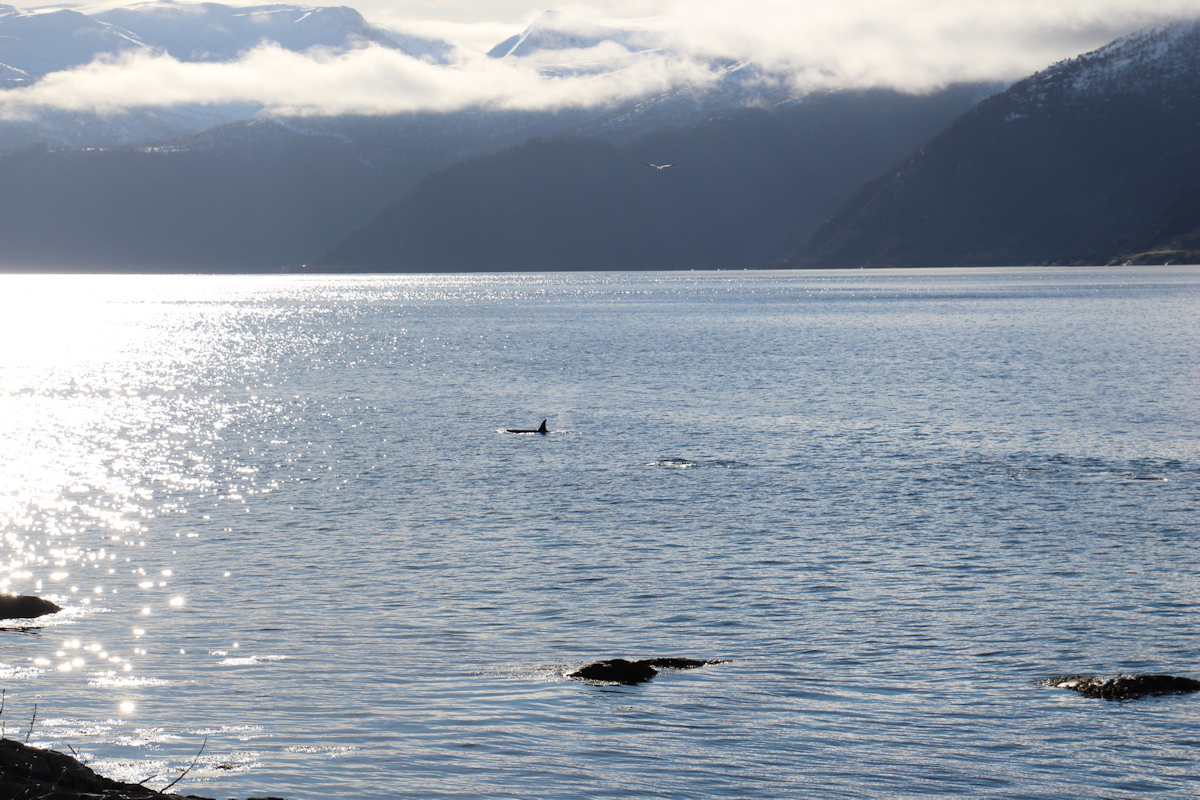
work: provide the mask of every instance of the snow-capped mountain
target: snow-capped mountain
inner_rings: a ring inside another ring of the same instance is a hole
[[[335,53],[371,43],[434,62],[443,62],[453,48],[446,42],[402,35],[370,24],[354,9],[343,7],[315,7],[285,4],[237,7],[214,3],[185,4],[162,0],[88,15],[68,9],[49,12],[24,11],[12,6],[0,6],[0,90],[27,87],[48,74],[79,67],[101,58],[136,52],[167,55],[179,61],[229,61],[267,41],[296,52],[318,47]],[[245,103],[179,105],[104,113],[37,110],[23,119],[0,120],[0,152],[38,142],[54,147],[118,146],[185,136],[255,116],[262,106]]]
[[[398,114],[290,117],[262,115],[254,104],[155,107],[117,114],[44,111],[31,120],[0,123],[0,263],[68,268],[257,270],[307,263],[348,231],[366,223],[429,174],[469,158],[497,152],[540,137],[585,136],[625,143],[667,128],[717,123],[750,105],[765,110],[795,98],[786,81],[770,81],[753,62],[700,68],[693,83],[614,105],[543,110],[511,110],[471,107],[454,111]],[[129,44],[181,58],[217,58],[258,42],[265,32],[293,47],[311,46],[315,39],[299,29],[320,20],[329,47],[353,47],[373,34],[352,13],[309,14],[292,5],[241,9],[156,3],[106,14],[94,23],[122,33]],[[590,59],[588,43],[599,51],[595,70],[622,68],[610,58],[681,58],[678,54],[649,49],[632,33],[594,27],[582,40],[551,14],[502,57],[546,73],[581,69],[571,63]],[[934,99],[927,109],[918,98],[911,108],[917,124],[931,128],[973,103],[970,90]],[[872,163],[900,140],[890,130],[884,145],[867,144],[859,164]],[[855,139],[844,130],[856,112],[815,121],[838,129],[835,139]],[[189,8],[201,16],[189,39],[175,41]],[[863,99],[862,115],[882,112],[888,101],[881,96]],[[704,158],[717,164],[730,163],[726,157]]]
[[[1147,90],[1159,92],[1176,83],[1181,88],[1194,83],[1200,70],[1200,20],[1154,27],[1130,34],[1092,52],[1060,62],[1013,86],[1010,96],[1014,102],[1041,108],[1048,102],[1083,102],[1092,98]]]
[[[369,42],[411,54],[444,58],[451,48],[444,42],[403,36],[370,24],[354,9],[347,7],[309,7],[284,4],[238,7],[214,3],[184,4],[161,0],[97,13],[92,19],[132,33],[142,43],[182,61],[228,61],[264,42],[273,42],[288,50],[302,51],[317,47],[339,50]]]
[[[615,44],[630,53],[641,53],[660,50],[661,46],[657,36],[649,32],[625,30],[600,25],[556,11],[550,10],[542,13],[523,31],[498,44],[488,52],[489,57],[519,59],[566,51],[586,50],[605,44]]]
[[[25,85],[49,73],[84,65],[101,55],[116,54],[130,50],[149,49],[132,33],[73,10],[63,10],[41,13],[23,11],[12,6],[0,6],[0,65],[7,69],[0,73],[3,88]]]
[[[87,64],[98,58],[132,52],[165,55],[180,61],[226,62],[267,41],[294,52],[317,48],[334,53],[370,44],[391,49],[434,63],[446,65],[453,49],[447,42],[405,36],[370,24],[355,9],[281,4],[237,7],[216,3],[187,3],[159,0],[87,15],[76,11],[37,13],[0,5],[0,87],[17,88],[30,85],[46,74]],[[626,140],[662,126],[683,124],[745,105],[773,105],[796,97],[785,76],[765,75],[754,62],[697,64],[662,46],[659,34],[599,25],[552,10],[541,15],[526,29],[491,49],[491,57],[538,70],[545,77],[600,76],[649,65],[652,71],[691,76],[685,84],[615,105],[598,106],[581,114],[547,111],[549,125],[536,124],[540,132],[554,128],[554,117],[560,118],[559,130]],[[18,119],[0,120],[0,152],[39,143],[52,147],[103,147],[163,141],[262,116],[263,106],[252,103],[199,103],[98,112],[37,108]],[[429,114],[431,126],[444,124]]]
[[[865,185],[792,255],[792,264],[809,267],[1089,264],[1129,261],[1144,263],[1195,263],[1200,256],[1200,19],[1138,32],[1088,54],[1056,64],[980,104],[885,175]]]
[[[25,11],[12,6],[0,6],[0,64],[35,77],[89,63],[100,55],[116,55],[132,49],[167,54],[179,61],[228,61],[266,41],[299,52],[318,46],[335,51],[372,43],[418,56],[444,58],[451,48],[446,42],[403,36],[368,23],[356,10],[346,7],[313,7],[285,4],[237,7],[214,3],[185,4],[162,0],[87,15],[74,10]]]
[[[663,127],[683,125],[746,107],[770,107],[796,100],[801,94],[785,75],[769,73],[753,60],[725,61],[706,63],[695,80],[612,107],[598,108],[589,120],[569,131],[572,135],[597,137],[624,143]],[[616,29],[556,11],[544,11],[524,30],[490,49],[488,56],[533,67],[546,77],[597,75],[643,65],[688,61],[689,57],[668,47],[656,31]]]

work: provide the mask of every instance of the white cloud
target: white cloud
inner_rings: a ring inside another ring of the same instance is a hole
[[[1174,18],[1200,15],[1200,0],[839,0],[835,3],[788,0],[601,0],[558,7],[604,24],[656,31],[678,56],[631,59],[617,47],[565,54],[564,58],[605,63],[621,68],[604,77],[546,75],[544,64],[489,60],[481,52],[522,27],[546,6],[531,7],[525,0],[481,0],[454,3],[452,16],[445,13],[445,3],[432,1],[405,3],[402,17],[394,2],[364,0],[356,5],[369,20],[413,33],[446,35],[463,45],[454,64],[438,67],[374,45],[337,54],[319,51],[297,54],[272,45],[261,46],[230,63],[182,63],[166,56],[137,54],[47,76],[33,86],[0,93],[0,117],[15,118],[40,108],[108,112],[140,107],[192,104],[255,103],[270,111],[314,114],[389,113],[416,110],[448,111],[468,107],[543,109],[611,103],[706,79],[711,58],[756,59],[765,67],[787,74],[800,89],[883,86],[919,91],[963,80],[1014,80],[1138,28]]]
[[[650,58],[600,78],[584,76],[547,77],[530,65],[471,55],[450,66],[440,66],[375,45],[335,54],[321,51],[295,52],[264,43],[234,62],[181,62],[169,56],[138,52],[95,62],[75,70],[53,73],[31,86],[0,93],[0,118],[21,118],[40,108],[107,113],[142,107],[232,103],[260,103],[269,112],[300,114],[395,113],[420,110],[449,111],[470,107],[533,110],[601,105],[703,79],[710,74],[705,65],[679,58]],[[574,54],[579,59],[605,59],[615,55],[606,48]]]
[[[673,46],[696,55],[757,59],[767,67],[793,73],[801,86],[887,86],[918,91],[958,81],[1019,79],[1057,61],[1095,48],[1138,28],[1172,19],[1200,15],[1199,0],[985,0],[842,0],[820,3],[785,0],[753,0],[737,5],[717,0],[665,0],[660,19]]]

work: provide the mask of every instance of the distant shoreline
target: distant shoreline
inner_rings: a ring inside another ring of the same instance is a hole
[[[1187,261],[1161,261],[1139,258],[1108,264],[1044,264],[964,266],[960,265],[912,266],[890,265],[866,265],[855,267],[792,267],[780,266],[712,268],[612,269],[551,270],[533,269],[527,271],[495,270],[442,270],[423,272],[403,271],[295,269],[251,270],[167,270],[163,271],[86,269],[9,269],[0,265],[0,276],[196,276],[222,276],[226,277],[249,276],[263,277],[312,276],[439,276],[488,275],[496,276],[564,274],[686,273],[690,272],[733,273],[785,272],[790,273],[872,272],[969,271],[984,270],[1094,269],[1174,267],[1178,268],[1200,267],[1200,252],[1189,252]]]

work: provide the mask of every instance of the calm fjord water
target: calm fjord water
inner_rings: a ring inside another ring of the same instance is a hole
[[[179,791],[316,798],[1183,797],[1196,793],[1200,697],[1105,703],[1031,682],[1066,673],[1161,672],[1198,676],[1200,269],[317,277],[0,277],[0,505],[6,590],[57,597],[68,609],[30,629],[0,630],[5,732],[30,742],[83,752],[102,773],[163,786],[208,742]],[[563,671],[591,658],[660,655],[731,659],[730,663],[665,675],[639,687],[594,687],[562,679]],[[505,435],[501,427],[535,427],[546,416],[552,436]]]

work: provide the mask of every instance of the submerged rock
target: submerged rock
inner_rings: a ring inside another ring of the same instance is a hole
[[[1128,700],[1150,695],[1182,694],[1200,691],[1200,680],[1166,675],[1112,675],[1110,676],[1067,676],[1040,681],[1040,685],[1051,686],[1073,690],[1086,697],[1099,698],[1109,700]]]
[[[54,613],[60,611],[61,607],[51,601],[35,596],[20,596],[0,594],[0,619],[30,619]]]
[[[137,800],[211,800],[190,795],[166,794],[139,784],[124,783],[100,776],[88,767],[66,754],[29,746],[12,740],[0,739],[0,797],[36,800]],[[252,798],[249,800],[281,800],[281,798]]]
[[[568,678],[600,682],[634,685],[647,681],[659,674],[658,669],[690,669],[710,664],[723,663],[723,660],[702,660],[674,657],[659,657],[634,661],[622,659],[610,659],[592,662],[567,675]]]

